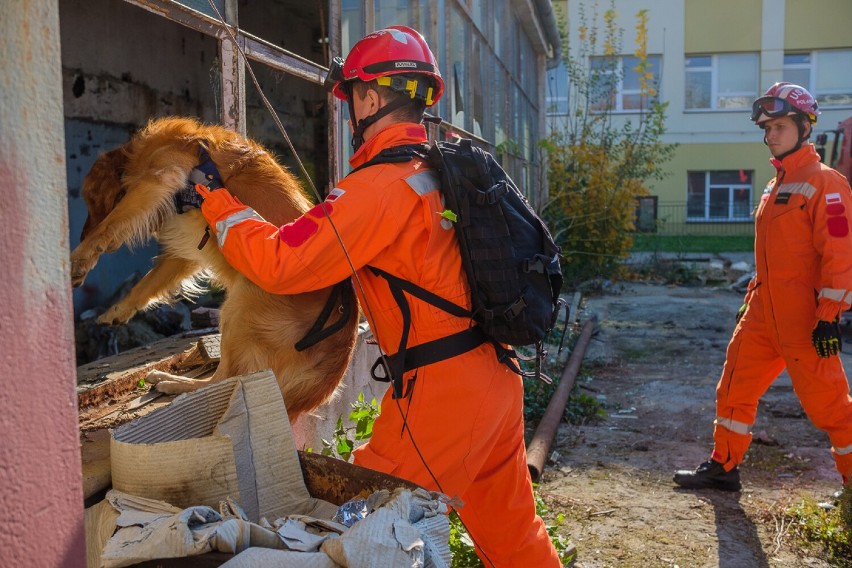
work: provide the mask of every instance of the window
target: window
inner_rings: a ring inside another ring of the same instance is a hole
[[[559,65],[547,71],[547,83],[546,104],[547,114],[567,115],[569,111],[568,86],[568,74],[567,69],[564,63],[560,63]]]
[[[465,104],[469,97],[467,80],[470,76],[470,54],[469,49],[470,25],[458,8],[454,6],[448,10],[448,17],[450,21],[447,51],[450,62],[448,77],[444,77],[446,92],[450,109],[451,122],[471,132],[470,117]]]
[[[787,53],[784,57],[783,80],[800,85],[808,89],[816,97],[820,107],[841,106],[852,106],[852,74],[848,73],[852,65],[852,49],[844,50],[827,50],[799,53]]]
[[[640,59],[634,56],[612,57],[591,57],[590,62],[590,85],[591,109],[597,111],[639,111],[647,108],[650,103],[658,99],[657,88],[659,84],[661,55],[648,55],[644,69],[640,65]]]
[[[758,54],[743,54],[709,55],[687,56],[685,60],[685,105],[687,110],[710,110],[749,109],[758,92]]]
[[[744,170],[735,170],[731,171],[705,171],[688,173],[687,216],[688,221],[742,221],[750,219],[752,184],[753,171]]]

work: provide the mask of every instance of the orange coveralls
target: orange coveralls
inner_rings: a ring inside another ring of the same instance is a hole
[[[837,468],[845,483],[852,480],[852,401],[846,376],[839,357],[819,358],[811,342],[811,333],[818,320],[832,321],[848,308],[852,299],[852,193],[846,179],[836,171],[822,164],[813,146],[809,144],[780,160],[772,159],[778,173],[765,189],[756,213],[755,238],[756,275],[750,283],[745,299],[748,308],[734,330],[717,390],[713,459],[723,463],[728,471],[741,462],[749,445],[759,399],[783,370],[787,368],[795,392],[811,422],[828,434]]]
[[[201,208],[227,260],[260,287],[272,293],[294,294],[329,286],[350,276],[350,260],[357,274],[356,292],[383,353],[395,354],[402,332],[402,316],[386,282],[365,267],[373,266],[407,280],[469,309],[469,290],[452,226],[438,214],[443,211],[439,177],[419,159],[408,162],[383,164],[359,170],[341,180],[324,202],[294,221],[279,228],[263,220],[225,191],[217,190],[207,196]],[[541,519],[536,514],[524,443],[522,379],[496,360],[493,346],[486,343],[469,352],[407,373],[403,384],[416,377],[409,397],[395,400],[388,389],[370,441],[355,451],[355,464],[404,478],[427,488],[462,498],[466,506],[457,510],[477,544],[494,566],[562,566]],[[409,347],[446,336],[468,328],[468,320],[452,316],[414,297],[409,297],[412,319]],[[367,141],[349,161],[355,168],[390,146],[427,142],[425,130],[420,124],[400,123],[385,128]],[[347,259],[335,230],[346,247]]]

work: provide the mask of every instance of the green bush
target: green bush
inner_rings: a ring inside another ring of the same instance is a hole
[[[805,546],[822,550],[832,565],[841,568],[852,568],[852,528],[845,526],[841,514],[841,507],[836,507],[829,510],[822,509],[814,500],[805,499],[785,509],[784,513],[791,525],[793,534],[802,541]]]
[[[674,153],[675,145],[664,143],[666,103],[660,99],[650,71],[646,48],[648,11],[640,10],[637,14],[635,55],[638,63],[635,69],[639,74],[639,106],[630,118],[613,122],[614,98],[604,95],[613,92],[624,74],[616,55],[623,52],[621,45],[623,30],[616,26],[617,15],[612,2],[604,14],[604,29],[600,31],[591,26],[581,2],[578,29],[579,45],[574,50],[564,38],[563,60],[570,80],[568,115],[556,123],[550,136],[540,143],[547,156],[549,200],[542,208],[542,213],[563,253],[563,271],[569,286],[597,278],[611,278],[619,271],[621,262],[631,250],[636,197],[648,194],[648,181],[664,178],[667,174],[661,167]],[[567,21],[560,12],[563,37],[567,39]],[[590,57],[597,57],[601,65],[589,68]]]

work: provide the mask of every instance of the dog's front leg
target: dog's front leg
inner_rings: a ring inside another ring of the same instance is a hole
[[[88,273],[94,268],[101,254],[105,251],[105,247],[95,245],[94,247],[91,240],[87,240],[80,243],[71,253],[71,282],[73,287],[79,287],[84,281]]]
[[[186,259],[166,254],[157,257],[153,268],[132,288],[130,292],[98,318],[98,323],[109,325],[118,325],[126,323],[138,312],[153,304],[171,299],[182,282],[200,271],[199,265]]]
[[[146,380],[149,384],[153,385],[156,390],[168,394],[180,394],[197,390],[212,383],[212,378],[196,379],[168,373],[163,371],[153,370],[148,373]]]

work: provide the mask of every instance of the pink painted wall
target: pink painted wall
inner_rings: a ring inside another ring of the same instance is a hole
[[[82,484],[77,423],[72,303],[69,282],[69,261],[59,29],[57,0],[4,1],[0,23],[0,199],[0,381],[0,566],[85,567]]]

